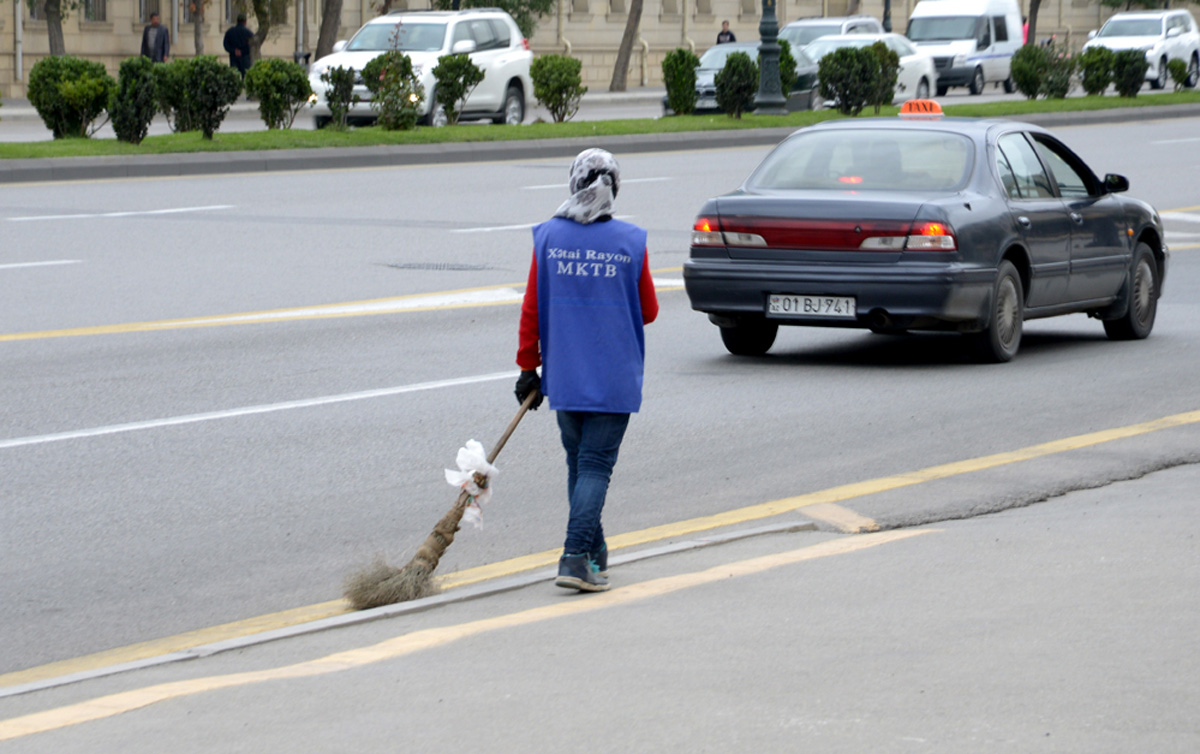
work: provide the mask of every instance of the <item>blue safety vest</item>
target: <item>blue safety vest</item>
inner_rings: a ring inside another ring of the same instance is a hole
[[[639,282],[645,259],[646,230],[616,219],[584,225],[558,216],[533,228],[537,271],[539,334],[542,363],[541,385],[552,409],[617,413],[636,413],[641,405],[644,362],[644,334]]]

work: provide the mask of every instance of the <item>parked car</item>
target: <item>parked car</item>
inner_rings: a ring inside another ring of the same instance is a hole
[[[1001,84],[1007,94],[1016,90],[1011,75],[1012,55],[1022,46],[1023,34],[1021,10],[1016,0],[920,0],[912,11],[905,36],[934,58],[938,74],[937,96],[944,96],[950,87],[966,86],[972,95],[981,94],[987,83]]]
[[[475,64],[484,70],[485,76],[466,101],[461,120],[490,119],[497,123],[519,124],[525,119],[527,101],[533,90],[529,72],[533,56],[528,43],[509,14],[498,9],[473,9],[456,11],[396,11],[369,21],[348,41],[335,44],[334,53],[315,61],[309,73],[310,83],[318,98],[314,109],[318,128],[330,119],[326,84],[320,76],[332,68],[339,66],[360,72],[374,57],[391,50],[400,50],[410,57],[425,94],[421,115],[422,122],[434,126],[446,125],[445,110],[435,102],[433,69],[441,56],[466,52]],[[358,74],[354,91],[361,101],[348,112],[352,120],[371,122],[376,116],[370,105],[371,95]]]
[[[693,309],[706,313],[733,355],[761,355],[770,350],[780,326],[850,327],[889,333],[931,329],[963,333],[983,361],[1007,362],[1018,352],[1025,319],[1081,312],[1098,319],[1111,339],[1145,339],[1152,329],[1169,259],[1161,218],[1149,204],[1123,195],[1130,185],[1125,177],[1110,173],[1102,179],[1050,131],[1027,123],[965,119],[916,120],[871,118],[830,121],[797,131],[775,148],[736,191],[706,201],[695,223],[682,277]]]
[[[1195,87],[1200,79],[1200,33],[1195,20],[1187,10],[1177,10],[1125,12],[1113,15],[1098,31],[1089,32],[1089,40],[1084,46],[1085,50],[1091,47],[1102,46],[1114,51],[1137,49],[1144,51],[1149,65],[1146,75],[1153,89],[1164,89],[1169,79],[1167,64],[1169,60],[1184,60],[1188,67],[1187,88]]]
[[[779,30],[778,37],[787,40],[793,50],[804,47],[821,36],[862,33],[879,34],[885,31],[878,19],[865,15],[843,17],[819,17],[798,19],[787,24]]]
[[[721,112],[716,100],[715,77],[723,68],[730,54],[737,52],[745,53],[754,61],[758,61],[760,41],[724,43],[716,45],[701,54],[699,66],[696,70],[696,112]],[[790,109],[798,104],[805,109],[818,109],[822,106],[817,79],[817,64],[803,52],[792,47],[790,51],[796,62],[796,79],[788,96]],[[673,112],[669,106],[668,98],[664,97],[662,102],[664,115],[669,115]]]
[[[920,50],[902,35],[890,33],[829,36],[821,37],[804,49],[812,58],[818,61],[834,50],[845,47],[868,47],[880,41],[899,56],[900,66],[896,88],[896,98],[901,100],[914,98],[926,99],[938,81],[935,65],[932,57]]]

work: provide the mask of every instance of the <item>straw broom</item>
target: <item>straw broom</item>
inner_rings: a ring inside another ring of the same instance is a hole
[[[440,560],[455,537],[465,510],[472,496],[464,489],[448,512],[440,519],[410,561],[401,568],[392,567],[380,558],[366,568],[350,577],[345,583],[344,594],[353,609],[360,610],[421,598],[433,594],[436,590],[432,577]],[[488,463],[493,463],[518,424],[540,393],[533,391],[526,398],[499,440],[487,456]],[[488,480],[476,472],[475,483],[482,484]]]

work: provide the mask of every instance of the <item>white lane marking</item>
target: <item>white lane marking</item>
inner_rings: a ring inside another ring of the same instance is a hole
[[[636,183],[640,183],[663,182],[673,180],[673,177],[653,177],[649,178],[639,178],[623,179],[620,185],[626,185]],[[540,190],[557,189],[566,190],[569,184],[563,183],[551,184],[524,186],[522,190]]]
[[[455,229],[451,229],[450,232],[455,233],[477,233],[508,230],[520,230],[529,229],[545,220],[539,220],[538,222],[515,225],[497,226],[469,228]],[[616,215],[615,218],[625,220],[635,217],[634,215]]]
[[[1189,222],[1200,222],[1200,214],[1187,213],[1183,212],[1161,212],[1160,214],[1164,219],[1175,220],[1181,220]]]
[[[0,264],[0,270],[35,267],[74,264],[79,263],[83,260],[54,260],[52,261]]]
[[[118,218],[138,216],[146,216],[211,211],[234,208],[234,205],[212,205],[207,206],[135,211],[85,214],[31,216],[4,218],[8,221],[15,222],[78,219],[108,218]]]
[[[251,406],[240,408],[104,426],[49,434],[0,440],[0,450],[70,440],[217,420],[296,409],[315,407],[347,402],[394,396],[409,393],[516,378],[520,372],[510,371],[406,385],[365,391]]]
[[[1173,139],[1161,140],[1156,140],[1149,142],[1153,145],[1160,145],[1186,143],[1200,141],[1200,137],[1190,137],[1186,138]]]

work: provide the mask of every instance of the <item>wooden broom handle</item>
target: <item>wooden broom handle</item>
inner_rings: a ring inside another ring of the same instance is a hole
[[[516,414],[499,440],[487,456],[488,463],[493,463],[523,417],[530,408],[532,404],[540,395],[539,390],[534,390],[529,393]]]

